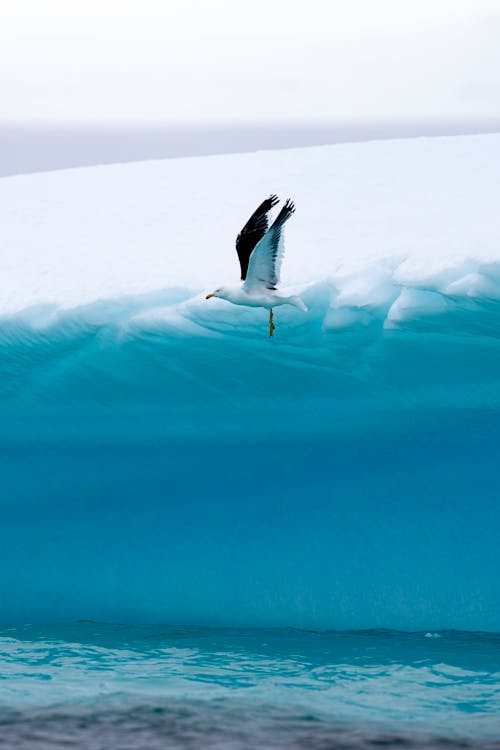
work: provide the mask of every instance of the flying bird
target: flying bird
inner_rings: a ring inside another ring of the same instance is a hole
[[[217,297],[235,304],[269,309],[269,336],[273,336],[275,328],[273,317],[273,307],[288,304],[307,312],[307,307],[299,296],[281,296],[277,291],[284,250],[284,226],[295,210],[294,203],[288,198],[269,228],[268,214],[280,200],[274,193],[260,204],[238,235],[236,241],[236,248],[241,270],[241,285],[221,287],[206,295],[206,299]]]

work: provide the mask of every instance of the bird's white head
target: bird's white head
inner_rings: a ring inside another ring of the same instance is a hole
[[[225,287],[220,287],[216,289],[211,293],[206,295],[205,299],[209,299],[213,297],[217,297],[223,299],[227,299],[227,295],[229,294],[229,290]]]

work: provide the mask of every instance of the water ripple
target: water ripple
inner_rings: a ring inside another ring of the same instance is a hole
[[[111,726],[128,726],[133,735],[150,730],[156,738],[148,740],[153,748],[164,734],[179,732],[178,747],[191,747],[185,736],[211,736],[206,748],[225,737],[229,747],[255,746],[260,731],[269,736],[268,747],[364,747],[378,744],[440,747],[445,740],[470,746],[493,747],[499,738],[500,692],[499,639],[497,635],[446,633],[438,640],[427,641],[424,634],[407,634],[378,631],[350,633],[305,633],[298,631],[173,630],[166,628],[126,628],[85,623],[49,628],[24,627],[0,633],[0,714],[5,736],[18,736],[19,748],[29,741],[43,747],[45,731],[55,746],[58,733],[93,736],[111,731]],[[303,730],[305,721],[314,723],[314,729]],[[128,746],[123,736],[120,747]],[[285,727],[289,727],[287,745]]]

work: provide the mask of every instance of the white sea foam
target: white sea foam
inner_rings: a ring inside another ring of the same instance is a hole
[[[87,637],[84,643],[54,639],[21,640],[7,637],[0,638],[3,681],[0,690],[0,709],[56,709],[61,716],[71,707],[99,705],[103,711],[113,709],[112,698],[118,697],[122,705],[160,705],[173,701],[229,704],[237,713],[259,706],[265,713],[272,705],[285,714],[291,710],[308,713],[318,721],[355,722],[359,728],[374,727],[403,731],[440,733],[449,737],[495,737],[500,697],[498,674],[494,670],[466,669],[456,665],[457,658],[473,659],[475,654],[467,649],[475,641],[467,634],[453,636],[459,644],[445,642],[444,648],[456,664],[433,663],[435,648],[419,653],[420,661],[413,652],[412,636],[399,634],[315,634],[296,636],[277,631],[208,631],[178,633],[169,637],[165,628],[152,629],[142,642],[137,642],[138,631],[122,628],[121,643],[94,644],[88,633],[115,627],[87,624],[80,627]],[[486,638],[481,646],[486,654],[497,646],[494,636],[490,645]],[[466,651],[454,651],[460,644],[461,637]],[[77,624],[66,627],[77,633]]]

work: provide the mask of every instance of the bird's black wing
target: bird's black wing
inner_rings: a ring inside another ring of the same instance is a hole
[[[245,281],[247,274],[250,256],[255,247],[268,230],[268,212],[279,202],[279,198],[274,194],[264,200],[252,215],[241,231],[238,235],[236,241],[236,247],[241,269],[241,279]]]

